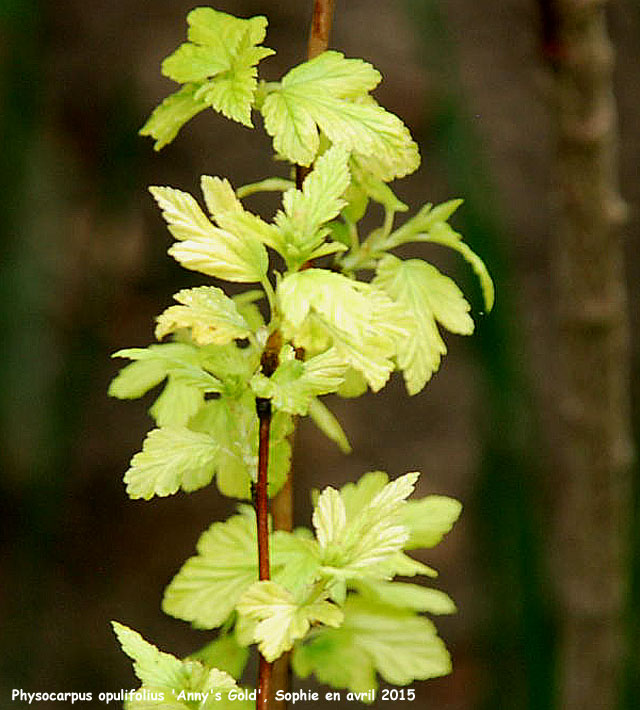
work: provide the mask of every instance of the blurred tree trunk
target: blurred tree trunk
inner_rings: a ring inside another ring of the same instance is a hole
[[[558,481],[558,578],[561,597],[560,706],[563,710],[613,710],[618,707],[624,652],[623,616],[628,580],[627,550],[632,452],[630,424],[629,338],[626,305],[621,227],[625,219],[625,206],[618,192],[617,115],[612,83],[614,53],[606,28],[606,0],[556,0],[553,15],[557,22],[557,42],[547,43],[547,56],[555,70],[557,111],[557,171],[560,205],[559,223],[556,241],[560,371],[558,398],[561,420]]]

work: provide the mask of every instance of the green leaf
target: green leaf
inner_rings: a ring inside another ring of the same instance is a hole
[[[196,414],[202,405],[204,400],[203,391],[184,381],[181,381],[179,377],[170,374],[166,386],[148,411],[158,427],[185,427],[192,416]],[[201,372],[206,377],[207,373]]]
[[[304,362],[293,358],[281,362],[271,377],[267,377],[260,373],[256,373],[251,380],[250,385],[256,396],[271,399],[275,408],[293,414],[306,415],[313,397],[336,391],[342,381],[346,365],[333,348]]]
[[[202,189],[208,209],[213,219],[220,228],[234,235],[240,239],[247,239],[262,243],[284,255],[285,249],[283,238],[278,228],[265,222],[259,217],[245,210],[228,181],[215,177],[203,176],[201,181]]]
[[[164,363],[160,361],[145,360],[132,363],[122,368],[118,374],[111,382],[108,391],[108,395],[121,399],[137,399],[164,380],[167,375],[167,369]]]
[[[143,348],[134,348],[118,351],[113,357],[127,357],[136,361],[123,369],[110,387],[110,394],[120,397],[139,397],[149,389],[168,377],[166,386],[149,411],[158,426],[186,426],[190,419],[199,409],[203,402],[203,395],[207,392],[220,392],[223,384],[212,375],[202,369],[200,360],[202,352],[193,346],[185,343],[167,343]]]
[[[376,115],[376,120],[372,120],[372,127],[376,134],[375,146],[374,150],[364,149],[356,145],[353,155],[362,169],[369,174],[386,182],[412,173],[420,166],[420,156],[418,146],[413,140],[409,131],[399,118],[388,112],[369,94],[355,98],[355,103],[363,108],[367,108]]]
[[[237,57],[233,60],[231,68],[203,85],[197,92],[196,97],[202,100],[208,105],[228,118],[236,121],[248,127],[252,127],[251,110],[254,103],[257,86],[257,70],[256,65],[263,59],[275,53],[274,51],[264,47],[252,47],[250,36],[246,33],[240,45]]]
[[[349,517],[354,517],[371,504],[374,499],[385,487],[389,482],[389,477],[385,472],[379,471],[372,471],[364,474],[355,482],[350,482],[341,487],[340,494],[344,504],[346,512]]]
[[[306,643],[296,646],[293,656],[293,666],[296,674],[304,678],[314,672],[319,681],[340,688],[347,688],[355,692],[365,692],[377,686],[375,675],[376,671],[386,681],[395,685],[408,685],[414,681],[446,675],[451,671],[450,657],[433,624],[427,619],[389,605],[377,604],[356,596],[350,596],[345,604],[343,625],[336,629],[320,629]]]
[[[195,710],[212,710],[215,706],[214,698],[217,692],[225,694],[230,690],[236,688],[236,683],[230,675],[216,668],[209,668],[199,662],[191,660],[180,660],[169,654],[162,652],[142,638],[138,633],[116,622],[111,623],[124,652],[134,661],[134,671],[142,683],[140,697],[136,699],[137,693],[125,703],[126,710]],[[191,698],[198,698],[196,706]]]
[[[149,411],[160,427],[182,427],[187,425],[190,419],[200,408],[206,393],[223,391],[223,383],[204,369],[202,360],[203,350],[186,343],[167,343],[159,345],[152,345],[147,348],[132,348],[119,351],[113,356],[130,358],[141,363],[152,365],[165,372],[168,378],[165,388]]]
[[[207,108],[207,104],[200,99],[196,99],[195,95],[199,88],[199,84],[186,84],[181,89],[165,98],[160,105],[155,108],[150,117],[138,133],[143,136],[150,136],[155,139],[154,150],[158,151],[173,140],[183,125],[196,115]]]
[[[201,176],[201,187],[207,208],[214,221],[218,214],[229,212],[241,213],[245,210],[228,180],[206,175]]]
[[[280,530],[272,533],[271,540],[273,553],[272,557],[273,577],[276,582],[294,594],[299,594],[319,577],[321,564],[317,543],[313,538],[309,539],[300,534],[300,530],[293,533]],[[311,532],[303,529],[306,534]]]
[[[249,498],[251,481],[255,480],[258,460],[258,420],[256,413],[254,396],[245,389],[239,397],[224,396],[217,400],[207,401],[190,423],[190,427],[198,431],[206,432],[215,439],[219,446],[215,461],[217,487],[224,495],[245,499]],[[276,411],[272,419],[271,432],[269,447],[269,496],[275,495],[285,482],[290,467],[291,447],[287,438],[292,430],[291,417],[286,413]]]
[[[320,146],[320,129],[334,145],[362,156],[375,156],[374,170],[380,179],[389,180],[413,172],[419,164],[418,150],[407,129],[397,117],[387,112],[373,101],[364,101],[361,97],[376,86],[381,76],[372,66],[361,60],[347,59],[339,52],[329,51],[290,70],[283,78],[279,85],[268,94],[261,108],[267,132],[273,137],[275,151],[294,163],[307,166],[313,162]]]
[[[446,246],[460,253],[463,257],[471,266],[476,275],[479,279],[487,312],[491,311],[493,307],[495,299],[495,290],[493,282],[489,273],[482,259],[477,255],[473,251],[468,245],[461,240],[461,235],[455,232],[447,224],[438,224],[431,231],[428,239],[421,239],[415,241],[426,241]]]
[[[134,499],[141,498],[147,500],[155,496],[165,496],[175,493],[180,488],[188,492],[204,487],[211,481],[214,473],[214,464],[217,447],[216,442],[209,436],[182,428],[169,428],[153,429],[144,440],[143,450],[134,456],[124,478],[129,496]]]
[[[199,357],[198,348],[188,343],[172,342],[173,343],[152,344],[144,348],[125,348],[113,353],[111,357],[125,358],[137,361],[151,362],[161,364],[167,373],[176,369],[193,367],[199,365]]]
[[[260,282],[266,277],[268,266],[268,257],[264,246],[250,235],[243,237],[228,232],[213,226],[190,194],[168,187],[151,187],[150,191],[162,209],[162,213],[172,235],[179,241],[169,249],[169,253],[186,268],[230,281],[241,282]]]
[[[237,606],[238,612],[257,622],[254,631],[254,641],[259,644],[259,651],[270,663],[292,648],[295,641],[304,637],[310,628],[312,622],[335,627],[339,626],[343,618],[342,612],[338,607],[314,594],[306,602],[298,603],[288,590],[272,581],[261,581],[253,584],[243,595]]]
[[[245,347],[240,347],[235,342],[220,346],[215,345],[205,346],[198,349],[201,366],[207,371],[215,374],[216,378],[222,383],[219,390],[224,397],[241,397],[247,390],[248,385],[247,381],[258,366],[261,354],[260,347],[251,342]],[[243,309],[242,304],[238,310]]]
[[[444,496],[432,495],[421,499],[409,501],[402,511],[401,518],[403,523],[409,529],[410,537],[405,547],[409,549],[434,547],[451,529],[461,513],[462,506],[457,500]]]
[[[181,290],[173,298],[182,305],[172,306],[166,309],[157,319],[156,338],[161,339],[169,333],[182,328],[191,328],[193,341],[201,345],[215,344],[223,345],[235,339],[246,337],[251,331],[240,314],[234,302],[220,289],[210,285],[196,288]]]
[[[352,505],[349,516],[342,494],[329,486],[319,496],[312,519],[321,553],[321,559],[328,573],[340,576],[380,575],[379,566],[386,563],[402,549],[409,536],[407,528],[400,523],[399,512],[406,498],[412,493],[419,474],[414,472],[406,474],[385,485],[375,496],[357,510]]]
[[[283,329],[285,336],[293,341],[295,345],[307,348],[314,345],[317,337],[310,327],[324,331],[331,339],[339,356],[352,367],[362,373],[373,390],[377,391],[386,383],[394,366],[392,360],[397,348],[396,340],[409,334],[403,326],[403,311],[382,292],[368,284],[352,280],[342,275],[321,269],[310,268],[287,276],[278,283],[277,294],[280,310],[284,317]],[[317,321],[310,323],[306,319],[313,321],[317,313]]]
[[[286,246],[285,257],[290,268],[301,265],[314,254],[313,258],[343,249],[343,245],[327,244],[320,253],[322,243],[327,234],[326,229],[321,229],[322,225],[337,216],[346,203],[341,197],[349,185],[350,179],[347,163],[348,155],[344,150],[333,147],[316,160],[314,168],[304,181],[302,190],[292,189],[283,194],[283,210],[277,213],[275,220],[283,235]]]
[[[197,544],[197,555],[188,559],[165,591],[162,607],[164,612],[175,617],[192,623],[196,628],[211,629],[223,624],[235,608],[238,601],[244,592],[258,577],[257,543],[255,517],[247,515],[236,515],[224,522],[214,523],[200,538]]]
[[[372,319],[371,305],[363,293],[365,285],[349,279],[339,274],[322,269],[310,268],[285,277],[278,286],[277,294],[283,315],[291,326],[296,329],[301,327],[304,321],[312,310],[318,313],[325,321],[346,332],[361,332]]]
[[[264,16],[258,16],[248,19],[242,19],[209,7],[198,7],[188,13],[187,17],[188,27],[188,38],[192,43],[213,47],[220,47],[221,52],[225,52],[230,56],[234,53],[244,35],[248,33],[252,44],[258,44],[264,40],[266,34],[267,20]]]
[[[397,364],[402,369],[409,394],[415,394],[421,390],[439,366],[442,355],[446,354],[446,347],[438,331],[438,322],[448,330],[460,334],[471,334],[474,326],[469,313],[470,307],[455,283],[431,265],[419,259],[403,261],[389,254],[380,259],[374,283],[385,291],[411,315],[414,323],[414,330],[409,338],[398,340]]]
[[[216,230],[201,209],[197,202],[189,193],[169,187],[151,186],[149,190],[161,209],[163,217],[167,223],[169,231],[176,240],[185,241],[208,241],[216,236]]]
[[[160,651],[154,646],[145,640],[141,635],[125,626],[112,621],[113,628],[124,652],[134,661],[134,670],[137,677],[145,686],[174,688],[180,686],[186,677],[185,667],[180,660],[169,654]]]
[[[426,612],[437,615],[456,613],[456,606],[449,596],[442,591],[409,583],[365,580],[357,580],[354,585],[363,598],[378,604],[382,604],[418,612]]]
[[[197,82],[229,69],[229,59],[222,46],[199,46],[188,42],[182,44],[177,50],[162,62],[162,74],[167,77],[179,83]]]
[[[234,296],[233,300],[240,314],[253,332],[257,331],[265,325],[265,321],[255,301],[263,299],[265,295],[262,290],[251,290]]]
[[[389,186],[374,174],[364,169],[357,157],[351,157],[350,166],[354,182],[362,193],[382,205],[391,212],[403,212],[409,209],[407,205],[397,198]],[[352,221],[358,221],[363,216],[364,211],[358,218]]]
[[[331,487],[326,487],[320,496],[314,510],[313,517],[313,522],[318,542],[321,548],[326,548],[332,543],[339,541],[343,535],[347,523],[345,507],[338,491]]]
[[[339,422],[332,412],[328,409],[324,403],[314,397],[309,404],[309,415],[318,428],[330,439],[336,443],[342,452],[346,454],[351,453],[352,449],[347,437]]]
[[[171,55],[165,59],[162,65],[162,73],[177,82],[185,84],[179,91],[166,98],[155,110],[141,131],[141,135],[149,135],[157,139],[154,148],[158,150],[173,140],[180,128],[197,113],[210,106],[227,117],[248,126],[252,125],[251,116],[257,85],[257,64],[264,58],[275,53],[271,49],[257,45],[264,40],[267,23],[266,18],[260,16],[245,20],[208,8],[197,8],[187,15],[190,42],[184,43]]]
[[[462,203],[462,199],[454,199],[434,207],[430,204],[425,205],[417,214],[389,236],[385,243],[385,249],[390,249],[408,242],[428,242],[446,246],[460,253],[470,265],[479,279],[483,295],[486,310],[490,312],[494,304],[495,294],[494,284],[484,263],[462,239],[462,235],[451,228],[447,221]]]
[[[227,673],[235,679],[240,679],[249,658],[249,652],[248,648],[239,645],[233,633],[223,634],[189,657],[202,662],[208,666],[217,668]]]

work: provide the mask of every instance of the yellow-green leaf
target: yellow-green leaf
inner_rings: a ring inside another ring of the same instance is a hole
[[[168,334],[182,328],[191,328],[192,339],[200,345],[223,345],[235,339],[246,337],[251,331],[240,314],[233,300],[220,289],[212,286],[203,286],[197,288],[180,290],[173,298],[180,304],[169,307],[158,317],[155,333],[157,338],[161,339]]]

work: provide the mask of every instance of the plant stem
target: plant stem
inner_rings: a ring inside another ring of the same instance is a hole
[[[258,553],[259,565],[259,581],[270,580],[269,543],[269,524],[268,472],[269,454],[269,441],[272,413],[270,399],[256,398],[256,406],[259,422],[258,478],[255,490],[255,504],[257,523]],[[258,686],[259,694],[257,708],[268,709],[271,692],[272,665],[260,654],[259,663]]]
[[[334,7],[334,0],[315,0],[313,14],[308,43],[308,59],[312,59],[327,50],[328,46],[332,23]]]
[[[313,14],[310,29],[307,51],[307,59],[310,60],[327,50],[328,46],[332,23],[335,0],[314,0]],[[305,177],[310,171],[310,167],[297,165],[296,168],[296,188],[301,189]]]
[[[314,7],[308,42],[307,59],[312,59],[327,50],[333,17],[334,0],[314,0]],[[291,469],[284,485],[273,501],[273,519],[274,529],[290,531],[293,529],[293,469]],[[286,653],[275,662],[273,672],[274,687],[278,690],[287,691],[291,684],[290,653]],[[312,168],[296,164],[296,188],[301,190],[305,179]],[[273,701],[273,707],[279,710],[285,710],[287,706],[286,701]],[[263,665],[264,659],[260,656],[260,673]]]

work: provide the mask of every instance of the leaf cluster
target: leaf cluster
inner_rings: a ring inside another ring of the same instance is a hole
[[[397,227],[396,216],[409,210],[387,183],[416,170],[420,159],[417,146],[402,121],[379,105],[371,94],[382,78],[371,64],[330,50],[289,70],[278,82],[261,81],[257,64],[274,52],[263,46],[268,22],[262,17],[239,19],[206,7],[189,12],[187,41],[162,63],[163,74],[182,86],[155,110],[140,133],[154,137],[156,150],[169,143],[188,120],[208,107],[250,128],[253,110],[261,116],[277,157],[311,169],[300,187],[281,175],[235,189],[224,177],[201,177],[203,207],[191,194],[165,185],[150,188],[173,239],[167,252],[185,268],[214,279],[250,286],[233,297],[213,282],[180,291],[156,320],[156,345],[117,351],[114,356],[130,360],[111,383],[109,394],[125,400],[156,392],[150,411],[155,423],[124,476],[130,498],[145,499],[198,490],[214,481],[222,494],[248,501],[256,478],[259,442],[256,400],[269,400],[273,411],[269,444],[269,495],[275,495],[288,478],[295,416],[307,416],[346,453],[351,450],[346,434],[321,397],[332,394],[350,398],[385,387],[394,371],[401,372],[410,396],[420,392],[438,369],[446,348],[442,333],[469,334],[475,329],[468,302],[454,281],[422,258],[401,258],[394,250],[409,243],[434,243],[459,252],[479,277],[487,311],[494,305],[493,283],[483,263],[448,222],[462,201],[424,206]],[[170,691],[172,700],[164,705],[129,704],[133,710],[151,706],[178,709],[197,706],[178,699],[182,691],[202,694],[197,707],[206,710],[213,691],[226,694],[242,676],[251,643],[270,661],[291,650],[295,673],[360,693],[376,686],[377,676],[400,685],[450,672],[450,658],[427,614],[445,614],[456,609],[445,593],[394,578],[437,575],[434,571],[406,551],[435,546],[461,513],[458,502],[438,495],[409,501],[419,474],[411,472],[392,481],[382,472],[373,472],[339,490],[329,487],[316,496],[311,527],[270,533],[272,580],[259,582],[255,513],[246,505],[226,521],[213,523],[197,543],[197,554],[187,561],[164,592],[163,611],[203,629],[221,629],[218,638],[188,660],[180,660],[161,652],[125,626],[114,626],[124,650],[132,659],[143,688]],[[260,191],[281,193],[281,204],[270,220],[251,212],[242,201]],[[383,224],[361,237],[360,222],[374,202],[384,210]]]
[[[272,581],[258,581],[256,526],[254,511],[246,506],[226,521],[213,523],[198,541],[196,555],[188,559],[166,590],[162,610],[201,629],[221,628],[220,636],[195,656],[208,669],[227,672],[240,680],[248,657],[246,647],[254,642],[269,662],[293,648],[293,668],[302,679],[313,673],[321,682],[359,692],[377,687],[376,676],[400,685],[450,672],[450,658],[431,621],[424,614],[447,614],[456,611],[452,600],[443,592],[411,583],[393,581],[394,576],[436,575],[434,570],[408,555],[406,550],[436,545],[451,528],[461,511],[458,501],[438,495],[409,501],[419,474],[410,472],[392,481],[383,472],[372,472],[338,490],[328,486],[316,498],[311,527],[270,533]],[[145,688],[153,685],[138,669],[150,648],[138,639],[136,649],[125,638],[140,638],[133,632],[116,627],[126,652],[137,661],[136,670]],[[185,687],[184,672],[172,682],[175,690]]]

